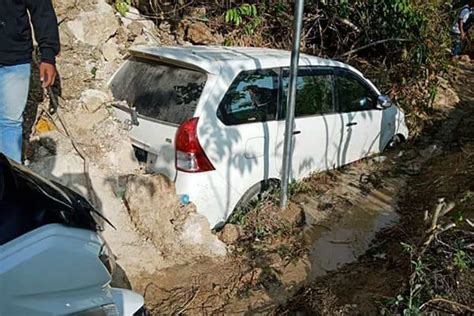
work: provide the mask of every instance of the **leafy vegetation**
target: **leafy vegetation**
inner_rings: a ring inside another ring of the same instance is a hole
[[[233,24],[238,27],[243,22],[244,18],[253,18],[257,17],[257,8],[255,4],[249,4],[245,3],[240,6],[235,8],[231,8],[226,11],[225,16],[225,22]]]
[[[132,0],[116,0],[115,3],[115,9],[124,17],[129,10],[131,3]]]

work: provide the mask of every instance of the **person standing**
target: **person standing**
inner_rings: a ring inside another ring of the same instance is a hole
[[[33,26],[34,34],[39,47],[40,55],[40,77],[43,88],[48,88],[55,82],[56,74],[55,59],[60,49],[59,35],[56,16],[51,0],[0,0],[0,151],[13,160],[21,163],[22,153],[22,134],[23,114],[27,101],[30,81],[33,44],[31,25]]]
[[[458,57],[462,52],[463,44],[468,38],[469,31],[474,21],[474,0],[470,0],[468,4],[463,7],[458,15],[454,24],[451,32],[453,39],[453,45],[452,54],[454,58]]]

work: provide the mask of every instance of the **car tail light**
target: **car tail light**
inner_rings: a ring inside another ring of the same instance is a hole
[[[197,126],[199,118],[192,118],[181,125],[177,130],[175,143],[176,149],[176,169],[184,172],[195,173],[215,170],[205,153],[200,144],[197,135]]]

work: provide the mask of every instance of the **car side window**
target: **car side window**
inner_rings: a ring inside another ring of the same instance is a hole
[[[375,93],[358,79],[355,76],[348,73],[342,73],[337,75],[336,80],[336,84],[338,92],[338,100],[340,112],[350,112],[371,110],[375,108],[377,97]]]
[[[242,72],[234,81],[220,104],[217,115],[222,122],[227,125],[235,125],[256,122],[262,122],[276,119],[277,108],[279,92],[279,74],[274,70],[270,69],[268,70],[261,70],[246,72]]]
[[[302,117],[325,114],[334,112],[333,91],[333,77],[330,71],[317,71],[309,69],[303,69],[298,72],[297,83],[296,103],[295,112],[295,117]],[[282,113],[281,117],[284,118],[286,114],[287,95],[289,86],[289,77],[287,72],[285,72],[283,80],[283,88]]]

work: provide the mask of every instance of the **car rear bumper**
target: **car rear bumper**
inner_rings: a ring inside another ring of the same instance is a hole
[[[178,195],[188,195],[190,202],[196,205],[198,213],[204,216],[208,219],[211,228],[216,228],[223,224],[231,214],[240,199],[241,194],[233,189],[219,174],[216,170],[211,172],[193,173],[178,172],[176,180],[176,191]]]

